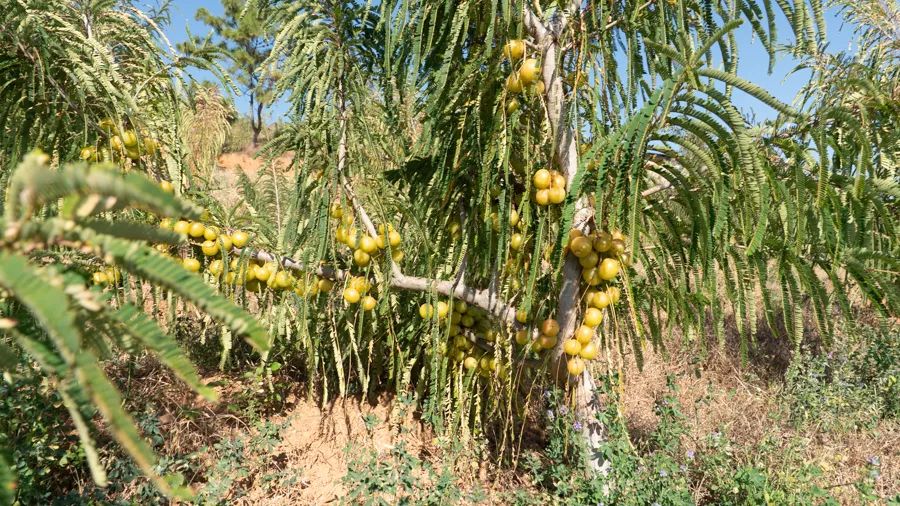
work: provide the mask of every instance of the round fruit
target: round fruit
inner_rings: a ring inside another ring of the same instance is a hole
[[[519,223],[520,219],[520,217],[516,209],[511,209],[509,215],[509,224],[511,227],[515,226]]]
[[[549,205],[550,201],[550,196],[549,194],[550,190],[546,189],[540,189],[535,194],[535,202],[540,206],[545,206]]]
[[[632,257],[630,253],[626,252],[619,255],[619,260],[622,266],[629,267],[632,265]]]
[[[268,268],[268,264],[261,266],[248,266],[248,279],[250,274],[256,279],[260,281],[267,281],[272,273]]]
[[[332,218],[339,219],[343,216],[343,210],[339,202],[333,202],[330,207],[329,213]]]
[[[115,121],[110,118],[104,118],[99,121],[98,125],[102,130],[108,134],[115,130],[116,126]]]
[[[572,356],[578,355],[582,349],[582,344],[578,340],[574,339],[567,339],[563,344],[563,349],[566,354]]]
[[[359,231],[354,227],[348,227],[346,230],[345,244],[349,247],[353,249],[357,248],[359,240],[358,237]]]
[[[450,311],[450,305],[443,301],[439,301],[436,305],[437,315],[439,319],[443,319],[447,317]]]
[[[205,256],[216,256],[219,252],[219,244],[211,240],[207,240],[202,243],[201,248],[202,251]]]
[[[558,338],[554,336],[543,335],[537,340],[541,348],[548,350],[554,348],[558,342]]]
[[[234,247],[241,248],[245,247],[249,241],[249,237],[247,233],[239,230],[232,233],[231,237]]]
[[[507,115],[511,115],[517,111],[519,109],[520,105],[519,101],[513,98],[507,102],[507,106],[506,109]]]
[[[127,148],[133,148],[137,147],[138,139],[136,133],[132,130],[125,130],[121,135],[121,140],[123,145]]]
[[[92,146],[87,146],[82,149],[79,156],[81,160],[87,161],[95,158],[96,154],[96,149]]]
[[[518,310],[516,313],[515,317],[516,321],[522,324],[526,323],[528,320],[528,316],[526,311],[524,310]]]
[[[114,135],[110,140],[110,145],[112,149],[116,152],[120,152],[124,150],[124,146],[121,139],[118,135]]]
[[[139,160],[141,155],[140,154],[139,150],[135,148],[127,148],[125,151],[128,158],[134,161],[135,161]]]
[[[144,152],[151,155],[156,153],[159,147],[158,140],[151,138],[145,138],[143,144]]]
[[[510,239],[510,248],[517,251],[521,248],[524,242],[524,237],[519,233],[513,233]]]
[[[354,221],[354,216],[351,214],[343,214],[341,220],[344,225],[351,225]]]
[[[361,238],[359,242],[359,246],[361,250],[368,254],[374,253],[378,248],[376,241],[371,236],[366,235]]]
[[[368,253],[361,249],[356,249],[353,255],[354,261],[358,266],[363,267],[368,266],[371,260],[371,256]]]
[[[469,357],[466,357],[463,363],[464,367],[469,370],[473,370],[477,367],[479,363],[477,359],[476,358],[472,356],[467,356]]]
[[[522,81],[526,86],[536,82],[540,76],[541,67],[536,59],[527,59],[523,61],[518,73],[520,81]]]
[[[547,319],[542,322],[541,326],[541,330],[542,334],[549,337],[553,337],[557,336],[560,330],[559,325],[557,321],[553,319]]]
[[[587,256],[592,250],[591,241],[587,238],[583,236],[579,236],[571,240],[569,246],[570,251],[577,257],[580,258]]]
[[[617,260],[610,258],[604,258],[599,267],[599,273],[600,277],[604,280],[609,281],[615,278],[619,272],[620,266],[619,262]]]
[[[594,336],[595,332],[594,329],[586,325],[582,325],[575,331],[575,338],[580,344],[584,345],[590,342]]]
[[[363,297],[361,305],[365,311],[372,311],[377,306],[377,302],[375,298],[367,295],[368,296]]]
[[[227,235],[219,235],[218,239],[221,245],[222,251],[230,251],[233,245],[233,241],[231,237]]]
[[[617,238],[612,240],[611,248],[612,252],[616,255],[621,255],[625,252],[626,248],[625,242]]]
[[[580,357],[587,360],[593,360],[598,356],[599,352],[598,346],[594,342],[589,342],[582,347],[579,353]]]
[[[551,186],[563,189],[567,188],[566,187],[566,179],[560,172],[554,171],[550,174],[552,174]]]
[[[99,272],[94,272],[92,278],[95,285],[105,284],[109,282],[107,275],[103,272],[97,271]]]
[[[205,240],[214,241],[218,238],[219,230],[215,226],[210,226],[205,229],[203,236]]]
[[[210,262],[207,268],[208,272],[214,276],[218,277],[223,271],[223,262],[217,259]]]
[[[368,292],[370,288],[370,285],[368,281],[365,277],[360,276],[358,277],[354,277],[350,282],[350,287],[356,289],[359,293],[363,294]]]
[[[276,287],[284,289],[290,288],[293,283],[291,276],[286,271],[281,271],[276,274],[274,283]]]
[[[533,341],[530,346],[531,351],[536,352],[536,353],[541,351],[542,350],[541,341],[542,340],[538,339],[534,341]]]
[[[347,287],[343,292],[343,297],[346,302],[352,304],[359,302],[361,296],[359,291],[352,287]]]
[[[517,94],[523,92],[523,83],[519,76],[519,74],[514,72],[507,77],[506,84],[506,89],[511,93]]]
[[[625,235],[619,230],[614,230],[611,235],[611,238],[614,240],[625,241]]]
[[[323,292],[327,292],[331,290],[334,284],[332,280],[326,279],[320,279],[317,283],[318,289]]]
[[[596,266],[599,261],[599,258],[597,254],[591,250],[588,254],[580,258],[579,257],[579,262],[582,268],[588,269]]]
[[[396,263],[398,263],[402,261],[405,255],[403,251],[397,250],[392,250],[391,254],[392,260]]]
[[[189,222],[182,220],[180,220],[175,223],[173,227],[173,231],[181,235],[187,235],[189,231],[191,226]]]
[[[397,231],[391,230],[388,234],[388,241],[392,248],[396,248],[400,245],[402,241],[402,237]]]
[[[173,227],[173,223],[171,219],[167,218],[163,219],[158,226],[162,229],[164,229],[171,230]]]
[[[186,269],[191,272],[199,272],[201,266],[199,260],[192,258],[184,258],[183,264]]]
[[[530,91],[536,95],[543,95],[546,89],[545,85],[543,81],[538,80],[531,88]]]
[[[530,335],[527,329],[521,329],[516,332],[515,339],[516,343],[522,346],[527,345],[530,341]]]
[[[589,327],[595,328],[601,323],[603,316],[602,312],[599,309],[591,307],[585,311],[583,324]]]
[[[503,53],[506,58],[512,61],[518,60],[524,56],[525,50],[525,42],[521,39],[513,39],[504,44]]]
[[[533,183],[535,187],[540,190],[551,188],[550,187],[552,180],[551,172],[546,169],[540,169],[536,171],[533,177]]]
[[[170,182],[164,180],[160,182],[160,187],[164,192],[169,193],[174,193],[174,185]]]
[[[593,295],[591,302],[590,300],[591,305],[599,309],[602,309],[610,305],[611,302],[610,297],[607,292],[599,291]]]
[[[420,306],[419,311],[420,316],[424,319],[428,319],[432,318],[434,314],[434,310],[431,304],[425,303]]]
[[[456,300],[458,301],[454,302],[453,308],[455,312],[460,313],[464,313],[468,310],[468,306],[466,302],[461,300]]]
[[[621,292],[617,286],[613,286],[608,288],[609,299],[611,304],[616,304],[620,300]]]
[[[609,235],[602,231],[598,236],[594,238],[593,242],[593,246],[595,250],[599,253],[603,253],[609,251],[612,244]]]
[[[567,365],[567,369],[570,375],[575,376],[579,376],[584,372],[585,366],[584,362],[581,358],[577,357],[573,357],[568,360]]]
[[[463,327],[471,327],[475,325],[475,318],[470,314],[466,314],[461,317],[460,322]]]
[[[202,223],[198,222],[193,222],[190,226],[188,233],[191,237],[198,238],[204,235],[205,227]]]
[[[565,189],[558,187],[553,187],[548,190],[548,198],[550,203],[555,204],[561,204],[565,200],[566,194]]]

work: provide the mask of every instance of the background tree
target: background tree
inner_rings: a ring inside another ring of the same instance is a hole
[[[253,135],[252,142],[254,147],[258,146],[260,133],[263,127],[263,117],[265,109],[273,99],[272,89],[276,78],[271,66],[265,63],[270,54],[275,28],[272,24],[267,21],[257,5],[243,0],[223,0],[224,15],[218,16],[214,15],[204,8],[198,10],[195,17],[212,28],[212,38],[202,39],[198,37],[182,47],[188,51],[211,42],[221,49],[230,62],[229,72],[249,100],[249,116]]]

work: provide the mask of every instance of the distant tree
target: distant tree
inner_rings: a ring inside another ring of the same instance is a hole
[[[188,52],[195,48],[209,44],[213,44],[222,50],[231,61],[229,71],[239,87],[249,97],[250,105],[249,115],[253,134],[252,141],[254,147],[258,146],[259,137],[263,124],[263,112],[272,99],[272,90],[276,77],[267,70],[264,64],[271,51],[274,32],[272,25],[266,23],[257,6],[242,0],[222,0],[224,16],[216,16],[203,7],[196,12],[195,18],[213,28],[213,33],[205,39],[196,36],[182,48]]]

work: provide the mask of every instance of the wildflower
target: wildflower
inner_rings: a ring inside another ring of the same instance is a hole
[[[565,406],[561,406],[559,409],[559,411],[560,415],[565,416],[568,412],[568,408]]]
[[[659,472],[659,476],[664,478],[668,476],[668,472],[664,469],[661,469]]]
[[[681,472],[686,472],[688,467],[683,464],[682,463],[679,467],[679,468]]]
[[[880,465],[880,461],[878,457],[876,456],[871,456],[867,458],[867,460],[868,464],[872,466],[878,466]]]
[[[552,421],[556,418],[555,417],[553,410],[548,409],[546,412],[546,415],[549,420]]]
[[[694,450],[688,450],[687,449],[686,454],[687,459],[692,460],[694,459],[695,455],[695,454]]]
[[[578,431],[582,430],[583,426],[582,425],[579,421],[575,421],[573,425],[573,429],[576,431]]]

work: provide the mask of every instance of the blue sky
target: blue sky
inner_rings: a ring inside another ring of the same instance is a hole
[[[779,54],[773,73],[768,75],[768,57],[761,43],[752,37],[749,26],[746,22],[736,33],[739,44],[739,75],[764,88],[784,102],[791,103],[797,92],[809,77],[807,72],[792,72],[797,63],[789,55]],[[194,20],[194,14],[201,6],[216,14],[222,14],[222,9],[218,0],[177,0],[172,3],[171,12],[172,22],[164,31],[173,43],[184,41],[188,29],[195,35],[205,35],[209,31],[206,26]],[[849,45],[852,39],[851,29],[843,24],[836,11],[829,10],[826,17],[829,52],[836,52],[851,49]],[[773,118],[776,114],[774,110],[739,91],[735,91],[734,100],[739,108],[747,112],[752,111],[758,119]],[[779,41],[793,42],[793,37],[786,20],[779,14],[777,29]],[[275,104],[269,114],[268,122],[277,119],[288,109],[284,103]],[[247,113],[249,106],[246,97],[235,97],[237,108],[243,113]],[[196,70],[193,75],[198,79],[213,79],[210,75]]]

